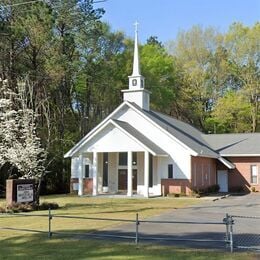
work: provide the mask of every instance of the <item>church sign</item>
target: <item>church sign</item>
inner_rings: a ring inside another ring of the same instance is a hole
[[[35,180],[31,179],[10,179],[6,181],[6,201],[7,205],[11,205],[14,203],[33,203],[35,200]]]
[[[17,202],[33,202],[34,200],[34,189],[33,184],[18,184],[17,187]]]

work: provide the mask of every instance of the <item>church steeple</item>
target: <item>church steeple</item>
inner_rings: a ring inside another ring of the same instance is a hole
[[[143,109],[148,110],[149,110],[150,96],[150,92],[144,89],[145,85],[145,80],[140,71],[140,61],[138,47],[138,24],[137,22],[133,25],[135,25],[135,34],[134,51],[133,64],[133,68],[132,75],[128,77],[129,79],[129,89],[125,90],[122,90],[124,98],[124,101],[134,102],[135,103]]]
[[[129,89],[137,89],[144,88],[144,78],[145,77],[141,76],[140,69],[140,63],[138,45],[138,22],[135,22],[135,35],[134,50],[133,67],[133,71],[131,76],[129,76]]]

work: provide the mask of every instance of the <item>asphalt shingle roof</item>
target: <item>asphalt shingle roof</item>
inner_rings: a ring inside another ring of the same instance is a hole
[[[143,110],[138,106],[133,103],[131,103],[134,107],[144,113],[147,117],[153,121],[170,134],[179,140],[188,147],[199,154],[199,155],[207,157],[218,158],[219,154],[212,149],[202,136],[204,135],[197,129],[189,124],[169,116],[152,110],[148,111],[147,110]]]
[[[169,116],[152,110],[148,111],[142,109],[133,103],[130,103],[138,109],[148,117],[169,133],[176,138],[196,152],[201,156],[206,156],[215,158],[219,158],[221,156],[233,156],[260,155],[260,133],[252,133],[230,134],[205,134],[189,124]]]
[[[215,134],[205,135],[203,136],[206,142],[217,152],[221,155],[226,155],[224,156],[233,155],[260,155],[260,133],[242,133],[238,134]]]

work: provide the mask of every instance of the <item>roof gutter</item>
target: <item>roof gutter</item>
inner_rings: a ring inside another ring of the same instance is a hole
[[[235,165],[222,157],[218,157],[218,160],[222,163],[229,169],[235,169],[236,168]]]

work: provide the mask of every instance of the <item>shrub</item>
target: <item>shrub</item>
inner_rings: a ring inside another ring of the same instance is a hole
[[[180,197],[180,194],[176,193],[170,193],[166,196],[171,197]]]
[[[0,213],[6,213],[6,209],[2,207],[0,207]]]
[[[34,206],[32,204],[26,203],[14,203],[11,205],[7,206],[6,212],[18,213],[19,212],[29,212],[34,210]]]
[[[218,184],[213,184],[215,185],[212,185],[208,187],[203,189],[204,188],[201,188],[193,190],[193,195],[197,196],[195,197],[200,197],[202,195],[206,195],[206,194],[218,192],[220,188]]]
[[[213,193],[218,192],[220,188],[218,184],[214,184],[216,185],[212,185],[207,188],[207,193]]]
[[[59,205],[57,203],[53,202],[43,202],[43,203],[39,205],[38,209],[41,210],[45,210],[52,209],[52,210],[60,208],[59,207]]]

